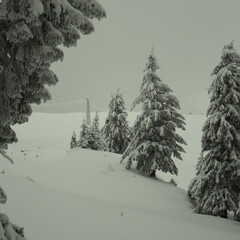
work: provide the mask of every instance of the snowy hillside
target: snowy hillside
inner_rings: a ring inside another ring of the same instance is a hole
[[[80,127],[85,113],[52,114],[42,113],[34,113],[27,124],[13,126],[16,132],[19,140],[18,144],[10,145],[9,148],[8,154],[16,160],[14,166],[9,166],[8,162],[4,161],[0,164],[2,169],[6,168],[7,169],[15,174],[20,174],[27,169],[20,160],[26,159],[27,164],[31,158],[31,160],[40,160],[42,161],[57,160],[63,157],[66,152],[70,147],[70,142],[73,131],[76,131],[77,136],[79,139]],[[173,177],[181,188],[186,189],[195,173],[195,166],[201,150],[200,142],[201,138],[201,129],[206,116],[190,115],[186,115],[186,131],[181,131],[181,135],[186,141],[188,145],[184,146],[186,153],[182,155],[184,161],[176,160],[176,164],[179,170],[179,176],[173,176],[170,174],[160,173],[160,177],[168,181]],[[129,112],[128,118],[130,125],[133,125],[138,113],[134,112]],[[100,127],[102,127],[106,118],[107,114],[106,112],[99,113],[100,119]]]
[[[125,163],[119,164],[121,155],[80,149],[69,150],[69,144],[71,136],[73,130],[79,132],[83,114],[44,114],[34,113],[29,123],[15,127],[20,142],[10,147],[8,153],[15,160],[15,164],[11,165],[5,160],[1,160],[1,172],[5,167],[5,174],[0,174],[1,185],[9,196],[6,206],[2,205],[0,211],[8,214],[12,222],[25,227],[25,231],[27,239],[90,239],[108,240],[123,239],[193,239],[229,239],[233,240],[239,239],[240,231],[240,223],[229,220],[214,217],[199,215],[192,213],[192,208],[185,190],[172,186],[168,181],[172,176],[158,172],[158,181],[140,175],[132,171],[124,170]],[[182,134],[188,143],[186,149],[187,153],[183,155],[184,162],[176,161],[179,168],[179,176],[174,178],[180,187],[185,188],[194,174],[194,169],[200,150],[201,129],[204,116],[186,116],[187,131]],[[130,121],[134,121],[136,114],[132,112],[129,117]],[[106,113],[101,113],[100,118],[102,124],[104,120]]]

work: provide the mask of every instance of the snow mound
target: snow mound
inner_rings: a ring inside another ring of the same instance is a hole
[[[35,240],[46,239],[85,239],[89,240],[96,239],[102,240],[135,239],[156,239],[160,238],[165,240],[182,239],[216,239],[221,240],[225,239],[238,240],[240,233],[240,223],[229,220],[208,216],[194,214],[185,191],[161,179],[155,180],[142,176],[133,171],[126,170],[123,164],[118,164],[122,155],[81,149],[77,148],[67,152],[61,160],[51,161],[25,161],[25,171],[20,172],[22,176],[6,173],[0,175],[1,186],[5,189],[8,196],[8,203],[2,206],[1,212],[7,213],[11,221],[25,227],[26,238]],[[35,182],[28,180],[33,178]]]

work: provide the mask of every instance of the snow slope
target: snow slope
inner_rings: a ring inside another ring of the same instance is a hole
[[[110,240],[121,239],[155,239],[160,238],[165,240],[180,239],[211,239],[215,240],[228,239],[234,240],[240,237],[240,223],[229,220],[208,216],[194,214],[185,190],[172,186],[168,181],[169,176],[159,172],[157,181],[140,175],[133,171],[124,170],[124,164],[119,164],[121,155],[104,152],[99,152],[81,149],[68,150],[72,130],[79,130],[82,118],[81,114],[33,114],[30,122],[19,127],[15,127],[20,140],[18,144],[10,146],[9,155],[14,158],[16,164],[12,165],[1,158],[1,167],[6,169],[5,174],[0,174],[1,185],[6,191],[8,195],[8,201],[6,205],[1,205],[1,212],[7,213],[13,222],[25,227],[25,231],[27,239],[86,239]],[[174,178],[182,188],[191,179],[200,149],[200,131],[204,117],[194,116],[187,116],[188,131],[182,133],[188,142],[183,162],[178,162],[179,176]],[[129,118],[131,122],[135,117],[134,112]],[[99,116],[103,122],[103,114]]]
[[[79,136],[80,128],[85,113],[62,113],[58,114],[34,113],[27,124],[13,126],[16,132],[19,140],[18,144],[10,145],[8,153],[16,161],[13,167],[9,165],[6,161],[1,161],[0,169],[6,169],[6,171],[16,174],[20,174],[26,175],[25,167],[22,161],[39,160],[48,162],[50,160],[57,160],[63,156],[69,148],[72,132],[76,130],[77,137]],[[170,174],[161,173],[157,174],[162,178],[168,181],[173,177],[178,184],[178,186],[186,190],[195,173],[195,166],[201,150],[201,129],[206,116],[190,115],[186,115],[186,131],[180,131],[181,136],[185,139],[188,145],[184,146],[186,153],[182,155],[183,161],[176,159],[176,164],[179,170],[178,176],[173,176]],[[133,125],[138,113],[134,112],[129,112],[128,118],[130,125]],[[99,112],[100,122],[100,126],[103,126],[107,113],[105,112]],[[96,115],[92,112],[92,116]]]
[[[1,184],[7,189],[8,201],[7,205],[1,210],[9,215],[12,221],[24,226],[28,239],[85,239],[154,239],[158,238],[169,239],[233,239],[239,239],[240,229],[240,224],[229,220],[194,214],[192,210],[185,191],[161,180],[153,180],[126,170],[119,163],[120,155],[79,149],[69,151],[62,160],[52,161],[48,164],[27,165],[35,178],[35,183],[28,178],[5,174],[0,175]]]

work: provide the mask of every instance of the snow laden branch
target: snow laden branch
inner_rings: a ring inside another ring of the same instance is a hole
[[[27,121],[32,112],[31,105],[33,103],[39,104],[52,98],[46,86],[54,86],[58,81],[57,76],[49,69],[52,63],[59,60],[63,60],[63,51],[58,47],[61,45],[68,47],[75,46],[82,35],[89,34],[94,31],[94,26],[91,20],[95,18],[99,20],[106,16],[106,12],[98,2],[94,0],[52,0],[48,1],[42,0],[15,0],[17,1],[2,0],[0,3],[0,43],[2,47],[0,51],[0,83],[1,87],[0,94],[0,144],[1,148],[6,149],[8,144],[18,141],[11,126],[15,124],[20,124]]]
[[[13,164],[14,162],[12,158],[8,156],[5,150],[0,148],[0,153],[2,156]]]
[[[16,124],[21,124],[27,121],[32,112],[31,103],[39,104],[51,99],[51,95],[46,86],[51,86],[57,84],[58,79],[54,72],[49,69],[52,63],[63,59],[63,51],[58,47],[61,45],[68,47],[76,46],[78,41],[82,35],[91,34],[94,30],[94,26],[92,22],[94,18],[99,20],[106,16],[106,12],[96,0],[1,0],[0,5],[0,89],[0,155],[12,162],[12,160],[5,152],[9,144],[16,142],[17,138],[12,126]],[[22,229],[10,223],[7,215],[1,214],[0,227],[1,239],[15,240],[24,238]]]
[[[9,220],[8,216],[7,216],[4,214],[0,213],[0,240],[23,240],[25,239],[24,236],[23,228],[20,227],[11,223]],[[0,188],[0,203],[5,204],[7,200],[7,196],[1,187]]]

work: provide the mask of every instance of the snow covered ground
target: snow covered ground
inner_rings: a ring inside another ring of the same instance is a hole
[[[208,216],[194,214],[185,190],[195,173],[195,167],[200,151],[201,130],[205,117],[193,115],[186,116],[187,130],[180,133],[189,144],[185,148],[186,152],[183,156],[183,161],[176,160],[179,171],[179,177],[159,172],[157,181],[140,175],[133,171],[124,170],[125,163],[119,164],[121,155],[104,152],[99,152],[81,149],[68,150],[73,129],[78,135],[84,113],[52,114],[34,113],[28,123],[15,127],[19,139],[18,143],[10,146],[8,153],[15,161],[14,166],[2,158],[0,172],[5,168],[5,174],[0,174],[0,181],[8,196],[8,201],[6,205],[1,205],[1,211],[8,214],[12,222],[25,227],[25,232],[28,239],[86,239],[110,240],[121,239],[187,239],[212,239],[216,240],[227,239],[239,239],[240,233],[240,223],[229,220]],[[129,113],[129,120],[132,125],[136,117],[136,113]],[[172,186],[168,181],[173,177],[180,188]],[[106,113],[100,113],[100,124],[104,123]]]

